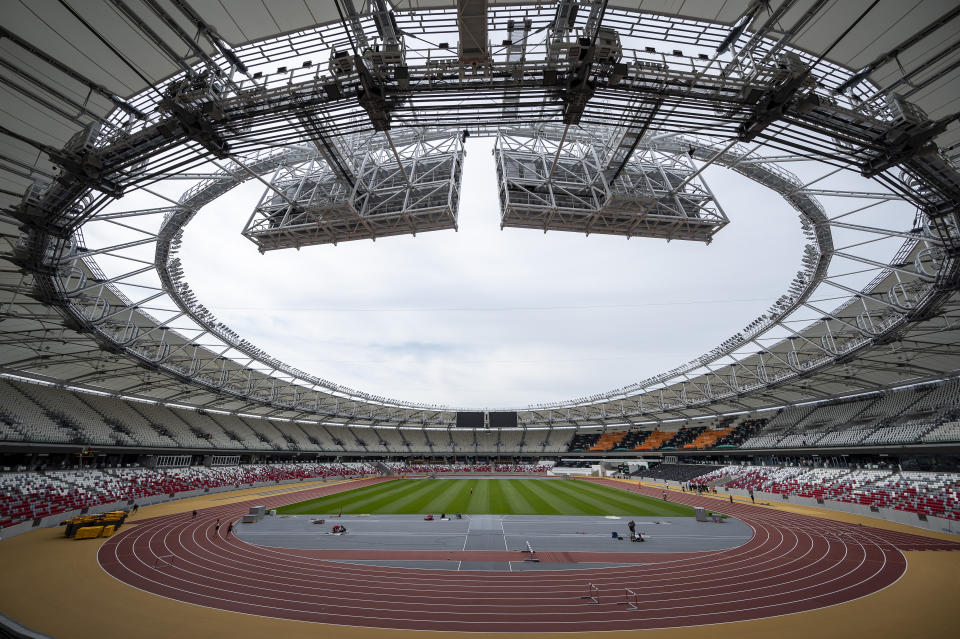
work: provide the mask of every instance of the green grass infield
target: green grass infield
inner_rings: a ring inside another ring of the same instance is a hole
[[[586,481],[572,480],[458,478],[453,479],[398,479],[278,508],[278,514],[428,514],[451,513],[477,514],[558,515],[619,515],[637,517],[694,516],[691,507],[640,495]]]

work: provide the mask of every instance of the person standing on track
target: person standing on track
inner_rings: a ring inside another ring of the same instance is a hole
[[[665,501],[667,501],[667,494],[666,490],[663,490],[662,493],[662,499]]]
[[[195,519],[196,519],[198,513],[197,510],[193,510],[192,513],[192,518]]]
[[[636,525],[635,521],[631,520],[627,524],[629,532],[631,533],[631,538],[632,538],[635,532]]]
[[[230,523],[228,523],[227,534],[227,536],[230,536],[233,530],[233,527],[232,522]]]

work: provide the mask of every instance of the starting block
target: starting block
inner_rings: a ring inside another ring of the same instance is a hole
[[[173,563],[174,555],[170,554],[166,555],[158,556],[155,562],[155,568],[159,567],[163,567],[167,566],[172,567]]]

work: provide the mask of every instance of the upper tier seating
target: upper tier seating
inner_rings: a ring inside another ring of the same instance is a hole
[[[634,449],[645,440],[648,435],[646,432],[638,430],[632,430],[627,432],[614,449],[617,450],[629,451]]]
[[[690,442],[683,445],[683,449],[702,449],[711,448],[719,441],[731,433],[736,429],[733,425],[728,427],[717,429],[706,429],[698,435]]]
[[[859,428],[853,428],[849,429],[827,432],[814,443],[817,447],[825,447],[848,446],[860,444],[873,432],[872,428],[861,429]]]
[[[733,431],[717,440],[714,447],[719,448],[724,448],[739,447],[756,432],[764,428],[767,423],[767,419],[748,419],[736,426]]]
[[[926,433],[933,429],[933,425],[922,421],[914,421],[901,424],[879,428],[869,435],[863,441],[863,445],[878,444],[876,445],[889,444],[902,444],[919,442]]]
[[[939,425],[927,433],[922,437],[922,441],[930,443],[953,441],[960,441],[960,421],[950,421]]]
[[[569,452],[582,452],[588,450],[597,442],[600,437],[601,433],[576,433],[573,437],[569,445]]]
[[[882,446],[960,441],[960,427],[956,426],[960,417],[960,380],[862,396],[849,401],[781,408],[769,421],[746,419],[736,427],[734,415],[711,422],[711,431],[702,419],[679,426],[676,432],[630,430],[606,432],[580,432],[566,425],[551,428],[477,429],[318,424],[275,418],[260,418],[165,406],[154,403],[79,392],[12,379],[0,379],[0,441],[180,449],[188,451],[255,451],[413,453],[436,455],[531,454],[580,451],[703,449],[740,446],[747,449]]]
[[[960,380],[954,379],[935,386],[927,385],[886,392],[843,402],[831,402],[814,406],[795,406],[782,409],[770,420],[764,429],[745,441],[742,447],[747,449],[901,445],[922,442],[960,441],[960,429],[939,428],[960,416]]]
[[[635,447],[635,450],[655,450],[661,447],[666,442],[670,440],[675,434],[674,432],[659,431],[661,430],[655,428],[642,443]]]
[[[781,432],[773,433],[757,435],[749,438],[741,445],[741,448],[750,449],[774,448],[776,445],[785,435]]]
[[[660,449],[679,449],[695,440],[706,428],[702,426],[690,428],[683,428],[678,431],[668,440],[661,445]]]
[[[602,434],[595,444],[590,447],[589,451],[609,451],[616,447],[623,439],[626,434],[625,430],[615,432],[606,432]]]
[[[219,412],[173,408],[152,403],[70,391],[55,387],[0,379],[0,441],[75,444],[87,446],[124,446],[212,451],[223,450],[329,452],[333,451],[391,453],[421,452],[430,454],[541,453],[566,451],[573,429],[493,429],[489,430],[397,427],[371,427],[360,425],[330,425],[232,415]],[[589,434],[584,441],[591,444],[600,435]]]

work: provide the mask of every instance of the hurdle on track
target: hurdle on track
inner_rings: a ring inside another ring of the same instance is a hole
[[[630,589],[625,587],[624,590],[625,590],[624,601],[617,602],[618,605],[627,605],[629,610],[636,610],[639,608],[638,603],[638,596],[635,592]]]
[[[158,555],[155,562],[155,568],[161,566],[173,566],[173,562],[175,555],[171,554],[166,555]]]
[[[590,600],[591,605],[599,605],[599,588],[592,583],[588,583],[587,591],[586,595],[579,597],[582,599]]]
[[[523,560],[529,562],[538,562],[541,560],[535,556],[535,551],[529,541],[526,541],[526,550],[521,550],[521,552],[526,552],[530,555]]]

